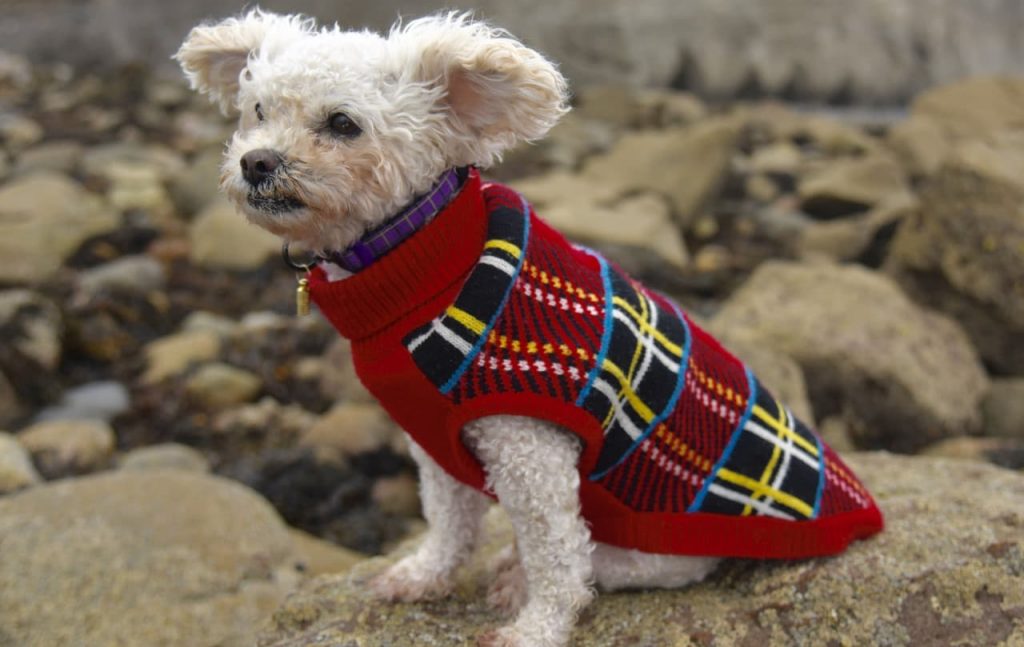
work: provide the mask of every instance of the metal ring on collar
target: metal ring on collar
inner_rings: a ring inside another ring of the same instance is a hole
[[[314,255],[308,263],[299,263],[293,260],[289,252],[289,242],[284,242],[282,246],[282,256],[285,263],[291,268],[297,271],[308,272],[316,265],[317,257]]]

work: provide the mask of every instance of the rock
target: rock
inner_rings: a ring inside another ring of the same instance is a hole
[[[131,450],[123,455],[118,462],[118,468],[122,470],[134,470],[143,471],[168,469],[188,472],[203,473],[209,472],[210,466],[205,456],[200,452],[190,447],[176,443],[164,443]]]
[[[1024,469],[1024,439],[1016,438],[988,438],[964,436],[960,436],[940,441],[923,449],[921,454],[931,456],[988,462],[1010,469]]]
[[[100,200],[64,176],[47,172],[40,172],[16,178],[0,187],[0,283],[36,283],[50,278],[70,254],[85,240],[91,236],[113,230],[120,224],[116,213],[104,209]]]
[[[412,475],[402,473],[396,476],[380,478],[375,482],[371,491],[371,499],[384,512],[400,516],[414,517],[420,515],[421,511],[418,482]]]
[[[944,437],[968,433],[980,427],[979,405],[989,383],[974,351],[961,329],[950,319],[915,306],[886,276],[856,267],[769,262],[761,265],[712,320],[710,329],[722,337],[756,342],[793,357],[804,371],[816,415],[822,418],[839,413],[849,424],[858,446],[912,450]]]
[[[987,465],[938,459],[898,457],[882,453],[851,456],[851,464],[875,495],[886,517],[887,530],[835,557],[785,562],[727,561],[704,582],[684,589],[602,594],[582,614],[571,641],[574,647],[617,645],[766,645],[884,644],[901,645],[946,644],[1015,644],[1024,638],[1024,518],[1021,512],[1024,475]],[[447,600],[382,606],[365,592],[368,581],[398,557],[377,558],[356,565],[346,574],[316,578],[302,586],[273,616],[258,644],[265,647],[318,643],[330,645],[428,644],[469,644],[479,634],[509,620],[487,606],[485,590],[493,576],[494,555],[511,541],[510,525],[496,509],[487,515],[482,547],[459,576],[455,594]],[[411,550],[413,541],[398,554]]]
[[[169,181],[185,170],[185,164],[181,157],[172,150],[153,144],[142,144],[131,142],[117,142],[94,147],[87,151],[82,161],[82,171],[88,177],[96,178],[116,185],[118,175],[126,169],[144,170],[151,174],[160,182]]]
[[[10,434],[0,431],[0,496],[40,483],[41,478],[33,465],[28,453],[22,445]]]
[[[174,224],[171,219],[174,212],[174,206],[164,186],[164,176],[165,170],[155,165],[148,165],[130,161],[112,161],[103,171],[105,179],[109,182],[107,196],[111,206],[121,212],[140,210],[146,213],[153,223],[164,228],[173,228]]]
[[[234,207],[225,200],[218,200],[204,209],[196,217],[189,230],[191,245],[190,255],[192,262],[200,266],[239,270],[256,269],[269,257],[280,252],[281,243],[275,236],[247,222],[244,217],[236,212]]]
[[[928,176],[937,171],[950,153],[952,146],[942,126],[931,118],[923,116],[913,116],[895,124],[887,134],[887,142],[901,160],[910,175],[914,177]]]
[[[797,238],[796,248],[799,256],[807,258],[818,254],[837,261],[853,261],[863,256],[870,248],[873,242],[884,232],[894,229],[900,222],[916,214],[920,207],[920,202],[914,194],[907,192],[891,195],[866,213],[828,221],[814,221],[809,223],[802,229]]]
[[[954,139],[986,137],[1004,131],[1024,128],[1024,79],[1004,76],[970,78],[931,89],[917,96],[910,107],[913,117],[929,119],[941,129],[946,136]]]
[[[614,205],[603,206],[587,202],[583,199],[544,208],[542,218],[572,240],[590,244],[603,250],[608,246],[617,249],[616,259],[631,269],[668,263],[678,269],[688,266],[689,256],[678,228],[671,216],[668,206],[660,196],[648,192],[623,199]],[[652,250],[658,258],[650,257]]]
[[[182,332],[191,332],[204,331],[213,332],[222,337],[226,337],[233,333],[236,327],[236,322],[230,318],[212,312],[204,311],[196,311],[189,314],[182,323],[181,328]]]
[[[799,418],[808,425],[814,426],[815,418],[808,396],[806,383],[800,367],[792,358],[772,347],[753,343],[742,337],[735,339],[728,336],[718,338],[735,355],[748,365],[761,382]]]
[[[743,124],[745,138],[769,147],[773,144],[796,145],[802,149],[806,147],[831,157],[858,156],[878,152],[880,148],[878,141],[854,126],[825,115],[798,112],[779,103],[741,104],[732,110],[732,116]]]
[[[215,200],[218,196],[218,179],[223,158],[223,151],[219,147],[209,149],[201,153],[189,162],[185,171],[177,175],[171,183],[169,189],[171,197],[178,212],[186,216],[191,216]]]
[[[788,140],[783,140],[758,149],[752,154],[749,160],[749,168],[751,172],[758,173],[791,176],[797,175],[801,165],[803,156],[798,148]]]
[[[1,371],[0,374],[0,426],[10,424],[23,415],[23,406],[19,399],[18,394],[9,380]]]
[[[300,571],[310,576],[316,576],[328,574],[340,574],[346,572],[353,566],[365,560],[367,556],[352,550],[322,540],[306,532],[293,528],[289,528]]]
[[[221,362],[203,364],[186,382],[185,391],[193,399],[209,408],[221,408],[250,401],[258,395],[263,387],[260,377],[250,372]]]
[[[17,439],[31,454],[35,464],[43,475],[49,479],[91,472],[106,466],[112,457],[116,440],[113,430],[107,423],[97,420],[52,420],[37,423],[21,431]]]
[[[42,296],[27,290],[17,289],[0,292],[0,330],[6,341],[7,351],[0,353],[0,365],[8,364],[8,370],[14,362],[29,362],[32,368],[55,372],[61,358],[61,337],[63,330],[60,312],[54,304]]]
[[[270,397],[264,397],[256,404],[247,404],[220,412],[214,418],[210,429],[212,433],[242,437],[251,437],[272,430],[275,436],[286,439],[285,444],[292,445],[294,440],[310,429],[317,419],[316,415],[295,404],[284,405]]]
[[[848,426],[841,416],[831,416],[820,422],[818,427],[818,431],[823,441],[827,444],[834,450],[842,454],[849,452],[855,451],[855,446],[852,440]]]
[[[672,128],[654,132],[631,133],[623,136],[608,153],[591,158],[583,167],[583,175],[594,183],[605,184],[621,196],[643,190],[647,190],[662,194],[670,201],[676,219],[683,226],[689,225],[702,206],[716,194],[725,178],[739,130],[739,122],[725,118],[713,118],[685,128]]]
[[[390,440],[398,431],[396,425],[378,405],[348,402],[336,405],[320,418],[303,436],[299,442],[300,446],[330,450],[344,456],[351,456],[374,451],[387,446]]]
[[[771,179],[764,175],[756,174],[747,177],[744,183],[744,190],[747,196],[757,202],[762,203],[768,203],[778,197],[779,192],[779,188]]]
[[[82,144],[73,140],[57,140],[44,143],[23,151],[19,153],[14,170],[16,174],[28,174],[39,171],[46,171],[64,174],[74,174],[77,170],[85,150]]]
[[[23,149],[39,141],[43,136],[44,132],[42,127],[35,121],[23,115],[11,113],[0,113],[0,138],[7,149],[15,151]]]
[[[152,341],[143,348],[143,353],[146,359],[147,368],[142,378],[142,382],[155,383],[182,374],[191,364],[204,362],[215,359],[219,355],[222,345],[220,335],[207,329],[181,332]]]
[[[985,361],[999,373],[1024,375],[1024,207],[1024,132],[1016,136],[1007,135],[992,143],[972,141],[960,145],[943,167],[922,189],[920,209],[899,228],[892,242],[886,268],[904,287],[910,295],[955,317],[968,333]]]
[[[595,154],[606,151],[615,141],[616,135],[611,125],[601,121],[582,118],[572,111],[560,120],[543,139],[537,142],[528,142],[515,147],[504,156],[500,165],[489,171],[489,175],[503,181],[518,177],[529,176],[547,172],[553,169],[575,170],[579,167],[582,160]]]
[[[366,389],[356,374],[352,361],[351,346],[349,341],[341,337],[336,337],[328,347],[324,357],[324,369],[320,381],[320,392],[325,398],[332,400],[367,403],[372,403],[376,400]]]
[[[7,642],[28,647],[51,645],[188,645],[196,647],[240,647],[251,645],[258,627],[298,580],[291,537],[275,511],[252,491],[225,479],[175,471],[119,471],[42,486],[0,501],[0,542],[4,547],[4,559],[0,561],[0,622]]]
[[[828,164],[818,171],[807,176],[800,181],[798,188],[802,209],[813,216],[824,219],[830,219],[869,209],[886,199],[906,193],[908,188],[902,169],[892,158],[881,155],[873,155],[862,158],[841,159]]]
[[[87,295],[93,295],[101,291],[125,291],[143,294],[162,289],[166,282],[166,273],[162,264],[154,258],[144,255],[133,255],[119,258],[109,262],[80,272],[78,276],[78,286]]]
[[[115,381],[100,381],[86,384],[67,390],[57,404],[43,409],[36,414],[34,421],[39,422],[54,420],[82,420],[91,419],[107,422],[130,409],[130,396],[124,385]]]
[[[984,433],[989,436],[1018,438],[1024,440],[1024,378],[1010,378],[1006,379],[994,379],[988,392],[982,403],[982,412]]]

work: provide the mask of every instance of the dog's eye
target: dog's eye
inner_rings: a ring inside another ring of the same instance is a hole
[[[357,124],[353,121],[344,113],[333,113],[328,120],[328,126],[333,134],[343,137],[352,138],[358,136],[362,131]]]
[[[264,120],[264,115],[261,108],[261,104],[257,103],[255,106],[255,113],[258,121],[263,122]]]

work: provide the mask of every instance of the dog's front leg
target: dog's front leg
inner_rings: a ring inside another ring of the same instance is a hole
[[[419,468],[420,492],[424,515],[428,521],[429,527],[421,544],[415,552],[399,561],[372,581],[371,588],[379,597],[393,601],[412,601],[446,596],[451,591],[455,569],[472,553],[478,533],[482,516],[489,504],[488,498],[481,493],[455,480],[431,459],[422,448],[410,440],[410,451]]]
[[[478,644],[488,646],[559,647],[567,643],[578,612],[594,598],[591,586],[591,552],[593,548],[588,530],[579,513],[579,476],[576,465],[580,450],[578,441],[569,433],[550,423],[530,418],[511,416],[493,416],[470,423],[465,430],[466,440],[486,468],[489,486],[507,512],[515,530],[519,553],[528,583],[528,598],[513,624],[482,636]]]

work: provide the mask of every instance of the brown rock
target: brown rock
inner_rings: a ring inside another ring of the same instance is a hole
[[[47,479],[90,472],[104,467],[112,458],[116,440],[113,430],[107,423],[95,420],[54,420],[38,423],[21,431],[17,439],[30,453],[37,467]]]
[[[310,576],[317,576],[331,574],[341,574],[369,557],[352,550],[327,542],[296,528],[289,528],[289,532],[301,571]]]
[[[211,360],[219,356],[222,344],[218,333],[207,330],[194,330],[178,333],[155,340],[144,347],[143,352],[146,358],[147,368],[142,378],[145,383],[155,383],[182,374],[190,365]]]
[[[892,158],[882,155],[872,155],[863,158],[841,159],[826,165],[818,171],[807,176],[800,181],[798,188],[802,209],[813,216],[825,219],[844,216],[854,212],[866,210],[893,196],[904,194],[909,190],[901,168]]]
[[[0,496],[40,483],[41,478],[33,465],[29,455],[25,448],[10,434],[0,431]]]
[[[185,385],[185,391],[194,400],[209,408],[221,408],[246,402],[253,400],[262,390],[262,382],[258,376],[248,371],[220,362],[212,362],[201,366],[194,374],[189,377]]]
[[[984,433],[989,436],[1003,437],[1024,439],[1024,378],[993,379],[991,387],[982,403],[982,413],[984,424]]]
[[[209,205],[198,214],[189,229],[190,246],[190,257],[193,263],[203,267],[213,267],[236,270],[256,269],[269,257],[280,252],[281,244],[278,238],[254,225],[250,224],[226,200],[220,199]]]
[[[856,267],[771,262],[762,264],[713,319],[710,330],[730,339],[748,339],[791,356],[803,368],[816,414],[823,417],[840,413],[846,419],[859,446],[913,450],[941,438],[980,429],[979,405],[989,382],[966,336],[953,320],[917,307],[886,276]]]
[[[187,645],[193,647],[240,647],[252,645],[256,631],[298,579],[292,542],[286,528],[272,507],[253,492],[233,482],[204,475],[165,470],[150,472],[114,472],[36,487],[0,501],[0,539],[4,556],[0,561],[0,623],[5,643],[27,647],[58,645]]]
[[[346,402],[335,406],[320,418],[303,436],[300,441],[301,446],[331,450],[347,456],[374,451],[387,445],[398,430],[396,426],[378,405]]]
[[[371,498],[378,507],[385,512],[399,516],[415,517],[421,514],[419,491],[417,479],[408,474],[400,474],[395,476],[379,478],[372,487]]]
[[[837,557],[784,562],[728,561],[704,583],[678,590],[602,594],[583,613],[570,641],[573,647],[620,645],[839,645],[1016,644],[1024,639],[1024,475],[983,464],[936,459],[899,457],[881,453],[849,456],[851,465],[874,493],[886,517],[887,529],[870,540],[858,542]],[[459,577],[455,594],[448,600],[417,604],[382,605],[366,594],[367,581],[394,560],[395,556],[363,562],[344,575],[320,577],[308,583],[278,610],[258,643],[263,647],[319,643],[343,645],[408,644],[471,644],[477,635],[508,621],[507,617],[488,608],[485,599],[495,553],[511,541],[511,531],[503,515],[489,513],[482,547]]]

